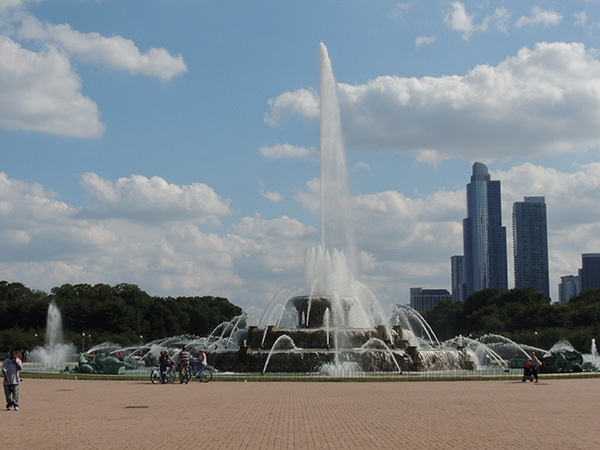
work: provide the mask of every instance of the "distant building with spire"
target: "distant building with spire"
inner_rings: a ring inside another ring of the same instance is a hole
[[[470,183],[466,185],[467,201],[467,216],[463,221],[464,269],[465,291],[465,298],[478,291],[488,288],[494,288],[505,291],[508,287],[506,228],[502,226],[501,203],[501,190],[500,181],[490,179],[487,166],[477,161],[473,166]]]

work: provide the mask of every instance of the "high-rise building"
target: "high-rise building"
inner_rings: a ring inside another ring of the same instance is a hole
[[[580,276],[568,275],[561,277],[561,281],[559,285],[559,303],[566,303],[572,298],[581,293],[580,282]]]
[[[463,221],[464,273],[466,288],[465,297],[486,288],[496,288],[500,290],[508,289],[506,234],[506,228],[502,226],[501,205],[501,192],[500,181],[490,179],[487,166],[477,161],[473,166],[471,181],[466,187],[467,195],[467,216]]]
[[[452,300],[455,301],[464,301],[465,299],[464,265],[464,256],[460,255],[456,255],[451,257],[451,278]]]
[[[410,306],[416,310],[422,312],[435,308],[441,300],[451,300],[451,294],[445,289],[424,289],[419,287],[410,288]]]
[[[546,204],[544,196],[525,197],[523,202],[514,202],[513,207],[513,235],[514,265],[515,287],[532,287],[549,298],[550,294],[549,279],[547,224]]]
[[[582,292],[591,289],[600,288],[600,253],[588,253],[586,254],[582,254],[582,266],[580,279]]]

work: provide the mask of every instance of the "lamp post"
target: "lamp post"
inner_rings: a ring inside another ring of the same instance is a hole
[[[535,342],[535,346],[537,349],[538,343],[538,332],[536,331],[534,331]]]
[[[81,353],[84,353],[85,343],[85,332],[82,332],[82,348]]]

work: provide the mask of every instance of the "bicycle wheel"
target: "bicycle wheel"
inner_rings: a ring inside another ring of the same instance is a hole
[[[160,383],[160,375],[158,371],[159,370],[153,369],[150,375],[150,379],[153,384],[157,384]]]
[[[210,370],[206,369],[203,369],[199,376],[199,380],[200,382],[204,382],[206,383],[212,380],[213,376],[213,374]]]
[[[175,380],[175,374],[173,370],[171,370],[167,375],[167,382],[173,384]]]

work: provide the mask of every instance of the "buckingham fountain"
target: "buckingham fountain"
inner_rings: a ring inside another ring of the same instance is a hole
[[[429,352],[437,354],[423,358],[413,331],[409,328],[389,321],[375,295],[357,278],[356,249],[353,223],[352,202],[348,182],[346,158],[342,137],[342,129],[334,76],[326,47],[320,43],[320,157],[321,245],[307,249],[304,260],[304,285],[300,288],[283,290],[274,297],[256,324],[252,324],[247,314],[226,325],[203,342],[212,366],[222,371],[309,372],[332,374],[340,372],[400,372],[427,369],[428,363],[435,364],[442,360],[447,368],[474,368],[469,355],[464,349],[439,349]]]

